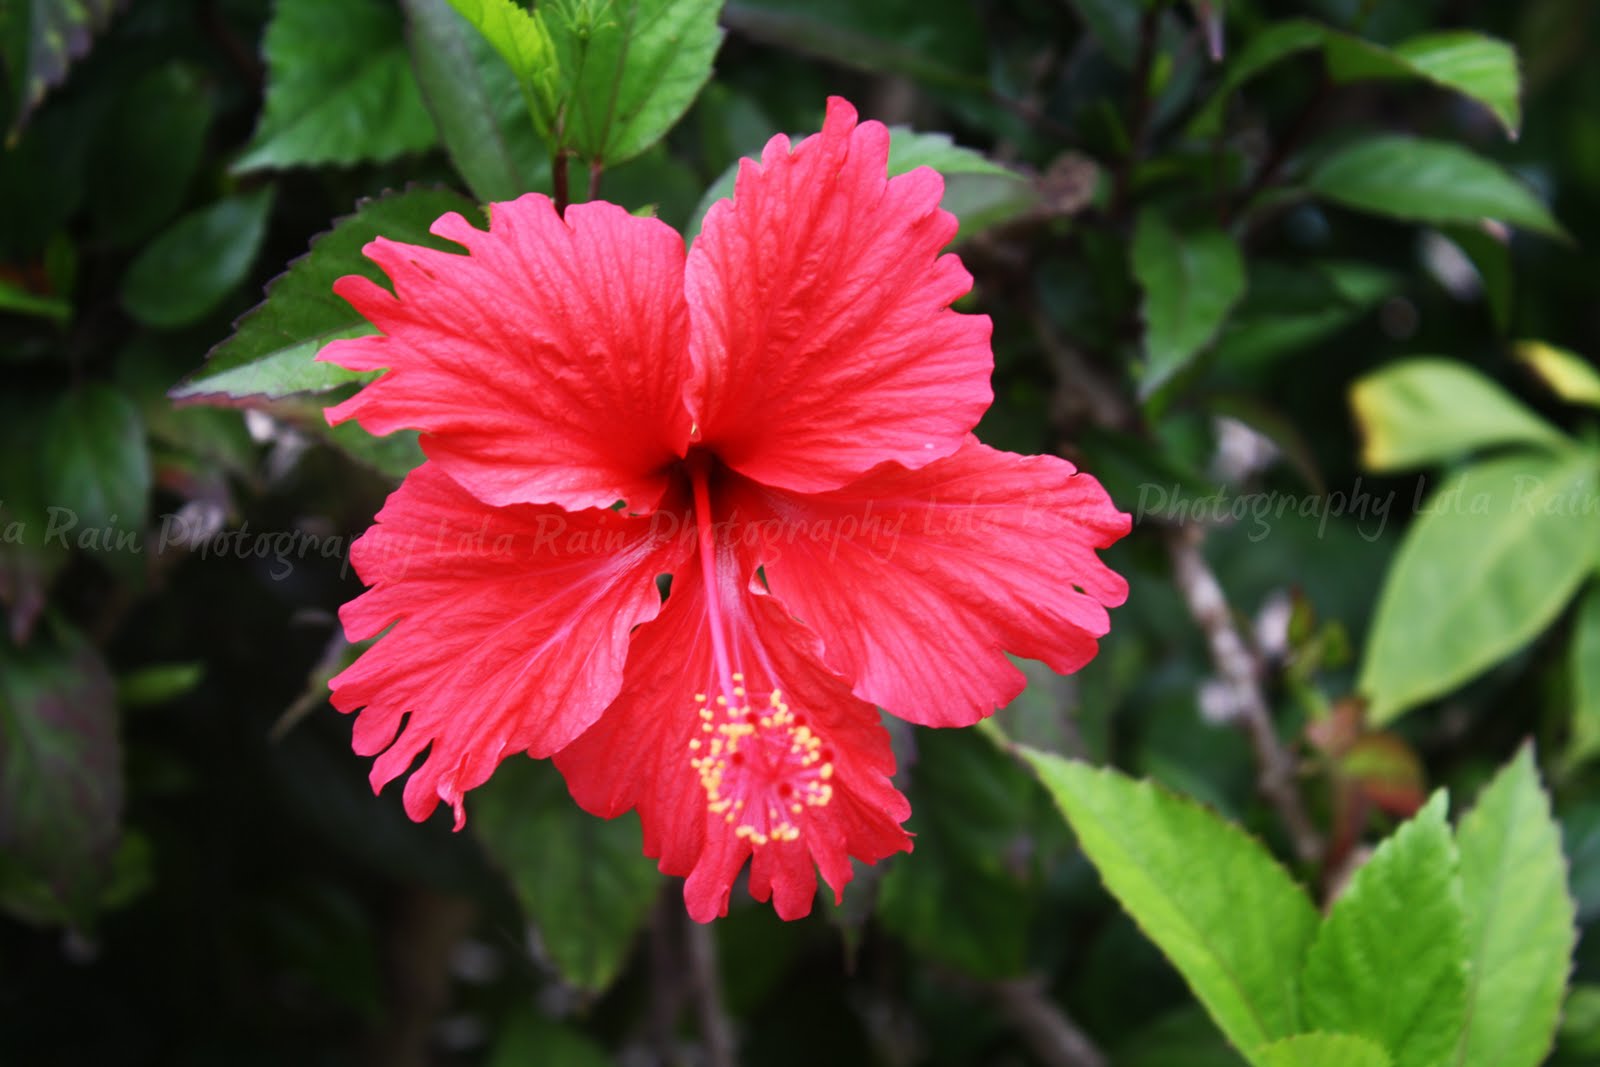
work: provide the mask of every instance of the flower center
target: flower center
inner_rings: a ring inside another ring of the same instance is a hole
[[[686,462],[695,503],[699,555],[713,655],[714,680],[707,693],[695,694],[701,729],[689,743],[689,762],[705,793],[707,810],[735,827],[735,835],[759,847],[771,841],[795,841],[801,834],[795,820],[808,809],[826,806],[833,797],[831,753],[803,717],[795,713],[776,687],[753,704],[747,694],[745,674],[734,670],[722,607],[724,595],[739,593],[722,587],[738,575],[719,573],[708,481],[709,458],[692,453]]]
[[[705,694],[696,694],[701,722],[699,735],[690,741],[690,766],[698,773],[710,813],[722,815],[726,823],[735,826],[735,835],[759,847],[773,841],[794,841],[801,833],[794,820],[809,808],[826,806],[833,797],[833,765],[821,738],[789,707],[778,690],[772,690],[759,709],[747,701],[743,674],[733,673],[733,697],[719,696],[709,702]]]

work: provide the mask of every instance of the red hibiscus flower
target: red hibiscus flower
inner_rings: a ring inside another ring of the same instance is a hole
[[[691,252],[671,228],[605,203],[576,204],[562,216],[539,194],[492,206],[487,233],[448,213],[432,231],[465,247],[465,256],[376,239],[365,251],[391,278],[395,291],[349,276],[335,288],[382,332],[329,345],[320,358],[385,374],[329,413],[377,433],[419,428],[427,461],[404,481],[352,552],[367,591],[341,611],[351,640],[384,636],[332,682],[334,705],[357,716],[354,748],[376,756],[371,782],[379,789],[427,752],[403,791],[407,813],[420,821],[443,799],[463,822],[462,798],[511,753],[554,758],[579,804],[601,817],[638,809],[646,848],[666,873],[685,876],[688,911],[702,922],[725,912],[732,883],[749,860],[751,893],[789,919],[809,912],[819,873],[837,895],[851,876],[851,857],[870,862],[909,848],[907,800],[889,782],[895,763],[875,706],[926,726],[969,725],[1017,696],[1024,684],[1007,651],[1070,672],[1090,660],[1127,585],[1095,555],[1130,529],[1098,483],[1057,457],[1023,457],[986,448],[969,433],[991,400],[990,321],[950,310],[972,280],[947,245],[957,222],[939,207],[943,181],[926,167],[887,180],[888,132],[834,98],[821,133],[795,145],[774,137],[759,163],[743,161],[734,198],[714,205]]]

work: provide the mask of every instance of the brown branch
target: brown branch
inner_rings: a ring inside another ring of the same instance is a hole
[[[1101,428],[1127,430],[1137,421],[1137,414],[1121,390],[1096,369],[1080,349],[1057,332],[1047,313],[1036,300],[1029,300],[1026,309],[1036,336],[1050,363],[1057,382],[1054,394],[1058,414],[1067,422],[1074,422],[1081,418]]]
[[[1320,113],[1331,96],[1332,80],[1325,72],[1320,78],[1312,95],[1290,123],[1283,135],[1275,141],[1247,187],[1238,200],[1238,211],[1245,211],[1264,192],[1276,182],[1287,163],[1315,126]]]
[[[683,925],[685,955],[689,970],[690,988],[706,1053],[707,1067],[736,1067],[737,1061],[732,1026],[725,1009],[721,989],[721,980],[714,939],[709,925],[696,922],[684,914]]]
[[[1041,1062],[1051,1067],[1108,1067],[1108,1058],[1063,1010],[1047,996],[1042,982],[1036,977],[995,981],[989,988],[999,1011],[1018,1031]]]
[[[1297,762],[1278,737],[1260,682],[1260,662],[1237,628],[1220,584],[1201,551],[1204,528],[1192,526],[1169,532],[1167,543],[1175,582],[1193,618],[1206,637],[1219,680],[1226,689],[1237,721],[1250,740],[1258,770],[1257,788],[1277,812],[1289,834],[1295,853],[1303,863],[1319,863],[1323,847],[1320,835],[1307,814],[1298,787]]]
[[[374,1031],[365,1061],[383,1067],[423,1067],[431,1062],[430,1041],[434,1023],[450,1002],[450,953],[470,928],[477,910],[470,900],[415,888],[401,899],[393,925],[387,933],[388,991],[385,1024]]]
[[[1145,8],[1140,18],[1138,46],[1132,75],[1134,82],[1128,129],[1129,144],[1127,152],[1116,172],[1109,212],[1112,218],[1122,218],[1129,209],[1133,172],[1142,157],[1151,108],[1150,84],[1155,55],[1161,10],[1157,5]]]

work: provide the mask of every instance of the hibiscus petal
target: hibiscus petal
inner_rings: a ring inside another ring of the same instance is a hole
[[[364,249],[394,282],[395,294],[358,275],[341,278],[334,289],[381,331],[381,335],[336,341],[317,356],[355,371],[387,369],[388,373],[327,413],[332,423],[354,418],[371,433],[420,428],[425,453],[474,495],[489,504],[554,503],[570,509],[607,507],[622,499],[637,513],[654,508],[668,484],[663,468],[686,449],[692,423],[681,395],[689,373],[687,310],[683,294],[684,249],[681,236],[658,220],[634,217],[612,203],[570,206],[563,221],[546,197],[534,194],[490,207],[490,231],[479,231],[453,212],[438,219],[431,231],[467,247],[466,256],[378,239]]]
[[[375,790],[406,771],[425,748],[429,754],[405,786],[405,809],[416,820],[426,819],[441,799],[455,808],[458,829],[464,817],[460,796],[486,780],[502,757],[520,752],[546,757],[583,732],[620,691],[630,628],[654,618],[662,605],[654,577],[673,568],[685,552],[683,541],[657,535],[655,518],[631,517],[607,510],[570,513],[538,504],[488,508],[430,462],[413,471],[351,550],[357,573],[373,587],[340,610],[348,637],[355,642],[389,631],[331,682],[333,705],[345,713],[361,710],[354,727],[354,748],[363,755],[379,754],[370,775]]]
[[[992,400],[989,318],[955,313],[948,306],[971,288],[971,278],[956,256],[938,254],[956,233],[957,220],[938,206],[943,186],[941,176],[926,167],[886,180],[888,133],[879,122],[857,123],[853,107],[833,97],[822,132],[791,148],[783,136],[769,141],[761,163],[742,161],[733,200],[713,205],[689,256],[686,281],[693,324],[692,351],[697,381],[690,398],[703,439],[729,466],[763,483],[808,492],[840,487],[886,459],[914,468],[954,452]]]
[[[713,695],[718,688],[699,564],[692,562],[676,574],[666,606],[657,620],[639,629],[630,648],[623,691],[597,723],[554,758],[579,804],[596,815],[614,817],[637,807],[646,851],[666,874],[686,876],[685,899],[691,917],[703,922],[726,913],[731,886],[747,859],[752,859],[750,889],[756,900],[772,899],[780,918],[797,919],[810,911],[818,869],[837,897],[852,875],[851,856],[870,862],[909,848],[909,838],[900,825],[910,814],[909,803],[891,784],[894,757],[875,709],[852,696],[846,683],[818,663],[816,641],[770,598],[727,584],[720,602],[739,681],[750,694],[746,706],[723,704]]]
[[[1003,453],[971,440],[958,454],[913,472],[889,463],[840,491],[808,496],[747,485],[737,506],[757,544],[771,591],[822,639],[828,665],[855,682],[854,693],[907,720],[931,726],[967,726],[1017,697],[1026,681],[1004,653],[1041,660],[1063,674],[1088,663],[1110,625],[1106,609],[1126,600],[1127,584],[1095,555],[1127,533],[1132,519],[1116,509],[1099,483],[1060,458]]]

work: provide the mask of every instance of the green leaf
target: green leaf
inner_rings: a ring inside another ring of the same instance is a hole
[[[1594,530],[1583,501],[1594,499],[1598,458],[1589,452],[1570,450],[1560,454],[1518,453],[1474,464],[1446,479],[1420,510],[1393,560],[1378,602],[1358,686],[1368,698],[1370,721],[1380,726],[1416,704],[1450,690],[1522,647],[1553,621],[1594,566]]]
[[[962,174],[990,175],[1018,179],[1019,175],[975,150],[957,145],[949,134],[940,132],[918,133],[905,126],[890,127],[889,173],[893,175],[902,174],[921,166],[928,166],[946,177]]]
[[[913,812],[908,828],[917,837],[913,853],[895,858],[881,884],[876,916],[883,925],[921,953],[981,978],[1015,977],[1025,969],[1032,907],[1023,879],[1006,861],[1025,832],[1032,783],[1003,753],[971,732],[920,730],[916,735],[918,757],[910,789]]]
[[[714,0],[556,0],[542,9],[559,59],[563,103],[559,142],[593,165],[614,165],[636,156],[660,139],[682,117],[708,79],[723,34],[717,23],[722,5]]]
[[[893,177],[927,165],[945,177],[945,190],[940,206],[956,215],[960,221],[958,239],[969,238],[984,229],[1015,217],[1038,205],[1039,195],[1032,183],[1019,174],[992,161],[976,151],[954,144],[950,136],[943,133],[918,133],[904,127],[891,127],[887,175]],[[685,235],[691,242],[699,234],[706,212],[715,201],[733,197],[738,171],[737,160],[709,186],[695,209]]]
[[[134,404],[114,389],[104,384],[91,384],[62,394],[50,418],[45,422],[38,454],[43,476],[44,499],[60,529],[118,527],[137,530],[143,524],[151,482],[151,470],[143,423]]]
[[[1195,137],[1211,137],[1221,129],[1227,99],[1247,80],[1296,53],[1319,47],[1323,48],[1331,81],[1340,84],[1369,80],[1423,80],[1475,100],[1489,110],[1513,138],[1520,124],[1520,80],[1515,49],[1504,41],[1467,31],[1433,33],[1412,38],[1390,48],[1306,19],[1292,19],[1269,25],[1248,39],[1229,63],[1219,87],[1191,121],[1188,132]]]
[[[653,863],[642,855],[639,827],[633,815],[604,821],[579,810],[570,798],[561,777],[550,764],[515,757],[502,764],[491,781],[476,792],[473,818],[478,836],[493,859],[504,869],[527,915],[539,928],[544,947],[567,982],[584,991],[603,992],[615,980],[661,886]]]
[[[855,0],[734,0],[726,5],[724,23],[738,34],[778,47],[813,55],[878,76],[888,73],[904,75],[933,84],[984,91],[988,88],[986,32],[979,10],[965,0],[877,0],[873,3],[860,3]]]
[[[1477,273],[1483,296],[1498,332],[1504,334],[1510,327],[1514,289],[1514,271],[1509,244],[1506,240],[1491,233],[1484,226],[1457,226],[1443,227],[1439,232],[1467,258]]]
[[[1515,346],[1516,358],[1535,373],[1558,397],[1567,402],[1600,408],[1600,371],[1582,357],[1570,351],[1539,341],[1522,341]]]
[[[1106,54],[1121,67],[1128,68],[1133,66],[1137,48],[1139,13],[1139,5],[1122,0],[1069,0],[1070,5]]]
[[[76,635],[64,631],[54,644],[39,639],[19,650],[0,634],[0,906],[35,921],[84,921],[110,874],[120,828],[123,795],[122,758],[115,713],[113,683],[96,650]]]
[[[1413,37],[1390,48],[1330,30],[1327,42],[1327,59],[1331,78],[1339,84],[1362,80],[1420,78],[1483,104],[1495,117],[1510,136],[1516,137],[1520,123],[1520,80],[1516,51],[1508,42],[1469,31],[1444,31]]]
[[[1600,753],[1600,581],[1592,581],[1577,610],[1570,641],[1569,660],[1572,712],[1569,746],[1564,754],[1564,763],[1570,770]]]
[[[0,278],[0,313],[7,312],[49,319],[58,323],[64,323],[70,319],[72,312],[71,304],[63,298],[36,294],[7,279]]]
[[[1318,1032],[1294,1036],[1261,1048],[1252,1059],[1260,1067],[1391,1067],[1392,1061],[1388,1053],[1382,1046],[1364,1038],[1346,1034],[1334,1034]]]
[[[142,706],[162,704],[188,693],[199,683],[204,674],[204,665],[199,662],[149,665],[117,680],[117,698],[119,703],[128,706]]]
[[[1549,236],[1565,237],[1563,230],[1529,188],[1493,162],[1455,144],[1393,135],[1377,135],[1353,142],[1322,160],[1307,180],[1312,191],[1330,201],[1360,211],[1414,222],[1476,224],[1485,219],[1494,219]]]
[[[1592,1063],[1600,1056],[1600,985],[1582,984],[1573,986],[1563,1011],[1559,1031],[1559,1053],[1556,1062],[1562,1067],[1577,1067]]]
[[[407,35],[418,84],[449,155],[476,199],[483,203],[513,200],[542,178],[549,165],[536,137],[515,75],[486,39],[444,0],[401,0],[407,15]]]
[[[1239,87],[1262,71],[1299,52],[1322,45],[1331,31],[1326,26],[1307,20],[1293,19],[1272,24],[1251,36],[1228,60],[1223,78],[1218,87],[1189,124],[1188,133],[1197,139],[1215,136],[1222,128],[1227,100]]]
[[[1132,249],[1132,269],[1143,292],[1145,371],[1139,387],[1142,395],[1148,396],[1186,367],[1215,338],[1246,287],[1243,258],[1233,239],[1215,227],[1182,234],[1175,232],[1154,210],[1145,210],[1137,220]]]
[[[1471,970],[1467,1023],[1452,1063],[1456,1067],[1533,1067],[1542,1062],[1553,1041],[1577,935],[1575,902],[1568,890],[1560,830],[1551,815],[1549,799],[1540,784],[1531,746],[1526,744],[1481,793],[1473,811],[1463,819],[1457,833]]]
[[[248,273],[262,241],[273,198],[273,188],[265,187],[255,192],[226,198],[184,216],[143,249],[130,266],[122,282],[121,299],[128,312],[145,325],[158,328],[173,328],[191,324],[211,312]]]
[[[230,402],[253,397],[272,399],[299,393],[323,392],[372,377],[312,359],[329,340],[372,332],[370,326],[350,305],[332,291],[333,283],[342,276],[358,273],[382,284],[384,276],[378,266],[361,254],[365,245],[379,235],[401,242],[451,250],[460,247],[431,235],[427,229],[443,214],[455,210],[476,221],[481,217],[475,204],[458,194],[443,190],[417,188],[359,204],[355,213],[338,220],[331,231],[312,240],[311,249],[268,286],[265,300],[238,322],[235,333],[212,350],[204,367],[169,393],[174,400]]]
[[[255,136],[232,168],[237,172],[310,165],[385,161],[434,146],[437,134],[417,88],[405,45],[401,18],[392,6],[375,0],[342,0],[334,5],[317,0],[278,0],[263,45],[268,71],[266,100]]]
[[[536,1063],[553,1067],[611,1067],[613,1061],[600,1046],[577,1030],[539,1015],[530,1007],[516,1013],[510,1021],[498,1028],[487,1058],[486,1067],[530,1067]]]
[[[1361,317],[1402,287],[1402,277],[1364,263],[1340,261],[1314,261],[1309,264],[1288,261],[1256,259],[1249,266],[1248,295],[1229,319],[1215,346],[1213,363],[1237,371],[1300,352],[1326,340]]]
[[[452,7],[478,31],[502,57],[522,87],[527,108],[542,137],[551,138],[559,117],[561,70],[543,8],[531,12],[512,0],[449,0]]]
[[[182,64],[170,63],[151,70],[132,82],[117,98],[92,145],[88,173],[88,204],[99,237],[117,244],[133,243],[147,237],[182,208],[191,180],[199,164],[211,118],[211,102],[199,72]]]
[[[50,89],[64,81],[70,64],[87,53],[94,36],[104,29],[119,5],[117,0],[15,0],[0,7],[0,63],[11,81],[9,96],[13,108],[8,121],[8,134],[14,138]]]
[[[1354,382],[1349,400],[1363,437],[1362,464],[1371,470],[1390,471],[1438,464],[1486,448],[1517,444],[1560,450],[1572,444],[1566,437],[1484,375],[1457,360],[1419,356],[1393,363]]]
[[[1119,774],[1026,749],[1022,750],[1065,815],[1109,890],[1180,972],[1234,1046],[1247,1051],[1299,1032],[1303,1028],[1295,978],[1318,925],[1318,915],[1304,892],[1262,846],[1238,828],[1189,799]]]
[[[1456,848],[1446,821],[1447,798],[1441,791],[1416,815],[1380,845],[1332,907],[1305,959],[1301,991],[1308,1025],[1317,1029],[1369,1037],[1388,1050],[1396,1067],[1437,1067],[1454,1046],[1466,1021],[1468,954]]]
[[[1216,1027],[1198,1005],[1188,1004],[1150,1023],[1140,1025],[1113,1049],[1112,1063],[1119,1067],[1244,1067],[1245,1061],[1219,1034]]]

